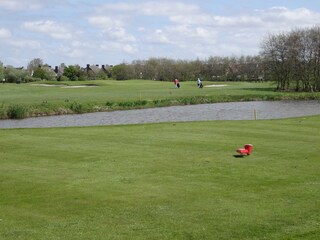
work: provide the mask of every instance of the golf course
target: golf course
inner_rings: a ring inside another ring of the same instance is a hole
[[[162,239],[229,239],[320,239],[320,147],[320,115],[273,120],[177,122],[84,127],[0,129],[0,239],[10,240],[23,239],[34,240],[77,239]],[[22,118],[38,115],[50,115],[70,113],[78,113],[70,107],[72,103],[85,112],[99,111],[219,102],[246,101],[250,100],[319,99],[319,93],[307,93],[275,92],[271,83],[249,83],[245,82],[217,83],[205,82],[203,89],[198,89],[193,82],[181,82],[181,89],[175,89],[173,83],[150,81],[121,81],[68,82],[61,86],[42,86],[30,84],[4,84],[0,86],[0,118],[9,118],[9,108],[24,109]],[[250,156],[239,156],[235,150],[251,143],[254,147]],[[88,87],[63,88],[81,85]]]
[[[269,100],[320,100],[320,92],[309,93],[301,92],[279,92],[275,91],[275,85],[271,82],[208,82],[204,82],[204,88],[201,89],[197,88],[196,82],[181,82],[181,88],[177,89],[172,82],[166,82],[146,80],[130,80],[126,81],[106,80],[91,80],[87,81],[67,81],[63,82],[51,81],[23,84],[0,84],[0,119],[18,119],[31,117],[94,112],[146,108],[169,106],[201,104],[208,103],[246,101]]]

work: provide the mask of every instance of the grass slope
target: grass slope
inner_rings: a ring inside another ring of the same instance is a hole
[[[201,239],[319,239],[320,207],[320,164],[319,160],[320,124],[320,116],[280,120],[246,121],[220,121],[185,123],[169,123],[137,125],[73,128],[0,130],[0,193],[0,239],[12,240],[25,239]],[[254,144],[252,156],[235,159],[235,149],[246,143]]]

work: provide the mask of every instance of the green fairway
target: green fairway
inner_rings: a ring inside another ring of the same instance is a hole
[[[142,80],[119,81],[109,80],[99,81],[61,82],[40,82],[43,84],[51,83],[52,87],[41,85],[35,85],[35,83],[23,84],[0,84],[0,118],[22,118],[34,116],[49,115],[72,113],[79,113],[125,109],[180,105],[237,101],[266,100],[297,99],[320,99],[320,93],[287,93],[275,92],[272,83],[225,82],[204,82],[205,87],[202,89],[197,88],[196,82],[181,82],[181,89],[175,89],[173,82],[166,82]],[[80,88],[70,88],[70,87],[83,86]],[[86,85],[97,85],[91,86],[83,87]]]
[[[320,125],[320,116],[311,117],[278,120],[248,121],[221,121],[182,123],[170,123],[118,126],[72,128],[0,130],[0,193],[0,239],[10,240],[23,239],[78,239],[232,239],[320,239],[320,163],[319,159]],[[235,150],[247,143],[254,144],[252,156],[241,158],[234,158]]]
[[[116,80],[102,80],[100,81],[46,82],[23,84],[4,84],[0,85],[0,103],[9,103],[38,104],[45,100],[54,103],[62,103],[67,99],[70,101],[105,103],[107,101],[123,101],[143,99],[157,99],[172,98],[190,96],[214,95],[237,94],[256,94],[263,91],[263,94],[276,94],[272,92],[272,86],[269,82],[264,84],[237,82],[238,83],[227,82],[207,82],[206,85],[227,85],[223,87],[205,87],[202,89],[197,88],[196,82],[181,82],[181,89],[175,89],[173,82],[166,82],[142,80],[114,81]],[[83,86],[86,84],[93,84],[97,87],[65,88],[60,84],[66,84],[69,86]],[[53,87],[43,85],[49,84]],[[38,84],[43,84],[42,86]]]

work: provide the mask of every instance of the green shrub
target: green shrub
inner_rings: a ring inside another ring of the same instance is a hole
[[[119,102],[118,105],[120,107],[127,108],[128,107],[132,107],[134,105],[133,102],[127,101],[123,102]]]
[[[144,106],[148,103],[147,102],[146,100],[138,100],[133,102],[133,106],[138,106],[136,107],[140,106]]]
[[[105,104],[105,106],[110,107],[114,106],[116,104],[113,102],[107,101]]]
[[[152,101],[155,107],[156,106],[170,106],[171,104],[174,100],[167,99],[163,99],[159,100],[160,99],[156,99]]]
[[[29,76],[27,76],[24,78],[24,82],[26,83],[31,82],[42,81],[40,80],[42,79]]]
[[[70,104],[70,109],[75,113],[82,113],[86,112],[86,109],[83,104],[75,102],[74,102]]]
[[[26,118],[27,116],[27,108],[25,106],[16,104],[17,105],[10,105],[8,108],[7,112],[7,116],[12,119],[19,119]]]
[[[63,75],[62,75],[58,77],[57,80],[58,81],[67,81],[71,80],[67,77]]]
[[[5,104],[1,104],[0,107],[0,119],[5,119],[9,116],[7,116],[7,111],[4,105]]]
[[[148,101],[146,100],[137,100],[135,101],[127,101],[115,103],[108,102],[107,101],[106,106],[110,107],[115,106],[117,106],[121,108],[139,108],[139,107],[147,105]]]

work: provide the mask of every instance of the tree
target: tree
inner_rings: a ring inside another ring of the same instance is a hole
[[[283,33],[276,35],[269,35],[264,41],[262,47],[262,54],[267,62],[270,63],[266,66],[270,69],[270,73],[273,79],[276,79],[277,83],[278,83],[277,88],[279,90],[290,90],[290,65],[289,58],[288,43],[286,35]]]
[[[132,66],[124,63],[123,63],[119,65],[115,65],[111,70],[112,76],[117,80],[125,80],[132,79],[134,74],[134,70]]]
[[[70,65],[66,67],[65,66],[63,76],[65,76],[70,80],[72,81],[83,80],[85,79],[84,74],[84,73],[81,69],[79,65]]]
[[[56,73],[52,70],[50,66],[49,66],[43,65],[45,66],[35,68],[33,72],[33,76],[34,78],[38,78],[44,80],[56,80]]]
[[[42,66],[43,64],[43,60],[39,58],[36,58],[32,60],[28,63],[27,69],[30,75],[33,75],[31,74],[35,71],[34,70]]]
[[[268,36],[264,41],[262,45],[262,55],[264,59],[266,70],[277,82],[277,88],[280,90],[290,91],[293,87],[295,91],[320,91],[320,27],[319,26],[308,29],[293,30],[287,33],[276,34]]]
[[[157,80],[159,76],[158,77],[159,63],[158,59],[155,58],[151,58],[147,60],[145,64],[145,72],[144,74],[147,80],[148,79]]]
[[[0,82],[2,82],[5,77],[4,74],[4,69],[2,65],[0,65]]]
[[[26,71],[22,69],[17,69],[12,66],[7,66],[4,70],[4,77],[6,80],[6,82],[13,83],[18,83],[23,82],[25,78],[27,75],[27,71]]]
[[[213,80],[217,81],[221,80],[225,80],[225,77],[227,66],[225,62],[224,58],[216,56],[214,57],[209,57],[205,64],[205,77],[209,80]]]
[[[311,91],[320,91],[320,27],[319,25],[309,30],[309,37],[311,42],[311,46],[310,46],[312,54],[312,67],[311,72],[312,70],[312,76]]]
[[[39,67],[35,68],[33,71],[33,75],[31,75],[35,78],[46,79],[46,72],[43,68]]]

